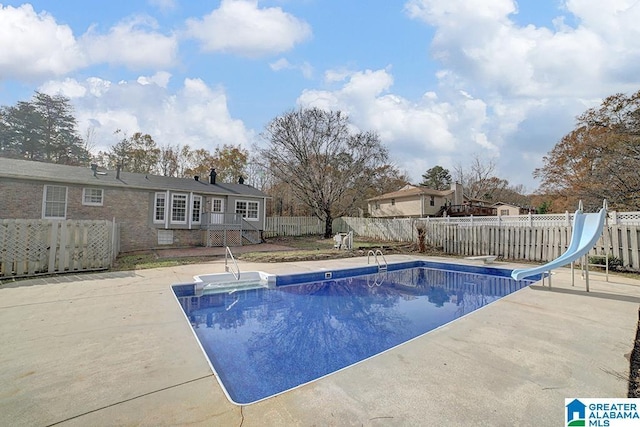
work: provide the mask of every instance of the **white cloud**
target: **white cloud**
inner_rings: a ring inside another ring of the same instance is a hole
[[[153,6],[157,8],[164,13],[168,13],[176,9],[177,9],[178,5],[177,6],[176,0],[148,0],[148,3]]]
[[[309,63],[305,61],[300,65],[296,65],[291,63],[285,58],[279,58],[279,59],[269,64],[270,68],[274,71],[289,70],[296,70],[300,71],[303,76],[308,79],[311,79],[313,75],[313,67]]]
[[[71,99],[83,97],[87,94],[88,90],[85,86],[81,84],[74,79],[68,78],[62,81],[49,81],[40,86],[39,91],[45,93],[52,95],[56,95],[58,94],[63,95]]]
[[[141,77],[137,80],[114,83],[95,77],[82,81],[67,79],[63,81],[51,81],[38,89],[48,94],[61,94],[70,97],[74,106],[79,130],[83,135],[89,127],[94,128],[96,149],[105,151],[119,139],[113,134],[118,128],[129,136],[135,132],[149,133],[160,146],[167,144],[184,146],[189,145],[192,149],[202,148],[213,151],[217,145],[227,144],[240,145],[249,150],[255,136],[253,132],[246,129],[242,121],[232,118],[227,107],[227,98],[223,88],[211,88],[199,79],[185,79],[181,87],[175,92],[171,92],[153,80],[165,81],[166,75],[149,77]]]
[[[171,66],[175,61],[179,44],[175,36],[162,34],[156,31],[158,25],[154,19],[143,16],[136,16],[120,22],[111,28],[107,34],[98,34],[94,27],[82,36],[81,43],[93,63],[106,63],[125,66],[134,69],[145,69]]]
[[[0,79],[12,78],[22,80],[31,80],[61,76],[91,65],[103,63],[122,65],[134,69],[144,69],[174,65],[178,46],[175,36],[162,34],[156,31],[157,23],[148,17],[136,17],[127,19],[110,28],[107,34],[101,34],[93,27],[78,39],[69,26],[57,24],[54,17],[45,12],[36,13],[31,5],[25,4],[17,8],[10,6],[3,7],[0,3]]]
[[[440,100],[434,92],[428,92],[417,102],[412,102],[402,97],[390,93],[393,83],[393,76],[386,70],[370,70],[354,72],[335,71],[329,70],[325,74],[330,81],[342,81],[342,86],[333,91],[321,90],[305,90],[298,99],[298,106],[346,111],[355,126],[360,129],[376,131],[400,168],[407,171],[415,182],[420,181],[420,175],[437,164],[450,168],[467,159],[475,152],[482,150],[495,156],[497,147],[485,130],[489,123],[485,103],[460,92],[449,101]]]
[[[3,7],[0,3],[0,79],[10,78],[29,79],[52,75],[56,76],[63,75],[74,69],[85,65],[86,60],[74,37],[71,29],[66,25],[57,24],[55,18],[45,12],[37,14],[31,5],[27,4],[17,7],[7,6]]]
[[[307,40],[311,35],[311,27],[305,22],[285,12],[280,8],[259,8],[256,0],[222,0],[220,7],[201,19],[188,19],[186,35],[199,41],[204,51],[230,53],[250,57],[257,57],[285,52],[291,49],[297,44]]]
[[[171,74],[164,71],[160,71],[151,76],[142,76],[138,77],[137,82],[142,85],[151,84],[155,84],[163,88],[166,88],[171,78]]]
[[[575,16],[580,24],[574,28],[564,24],[564,17],[560,16],[554,21],[559,24],[553,29],[531,25],[519,26],[510,18],[517,10],[514,0],[409,0],[404,7],[410,17],[424,21],[437,29],[431,45],[432,53],[449,72],[455,73],[466,87],[482,87],[487,91],[505,96],[548,97],[562,97],[571,96],[590,97],[613,93],[620,90],[619,67],[621,63],[627,64],[629,74],[640,69],[637,61],[629,61],[630,54],[637,58],[640,52],[640,30],[636,23],[640,20],[640,7],[635,0],[618,0],[607,2],[596,0],[567,0],[566,12]],[[625,89],[633,90],[631,85]]]

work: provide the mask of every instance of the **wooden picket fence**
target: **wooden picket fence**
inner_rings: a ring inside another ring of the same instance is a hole
[[[102,220],[55,220],[2,219],[0,223],[0,278],[32,276],[42,274],[64,273],[108,269],[118,252],[119,246],[119,231],[115,222]]]

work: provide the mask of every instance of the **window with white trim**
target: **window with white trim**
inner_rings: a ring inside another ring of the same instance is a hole
[[[254,221],[258,220],[258,202],[252,201],[241,201],[236,201],[236,206],[235,213],[242,215],[243,218],[247,220],[254,220]]]
[[[195,195],[194,195],[192,199],[192,208],[191,219],[192,223],[200,224],[201,220],[202,198],[202,197],[203,196]]]
[[[93,188],[83,188],[82,204],[90,206],[103,206],[103,189]]]
[[[171,223],[186,224],[187,212],[187,194],[172,194],[171,199]]]
[[[43,204],[43,218],[58,219],[62,219],[66,218],[67,196],[67,187],[63,186],[59,186],[45,185],[44,189]]]
[[[154,223],[165,223],[166,207],[166,193],[155,193],[154,208]]]
[[[223,200],[218,198],[213,198],[211,204],[212,202],[212,207],[211,212],[214,212],[219,213],[223,212]]]
[[[509,216],[510,212],[509,209],[501,209],[500,212],[500,216]]]

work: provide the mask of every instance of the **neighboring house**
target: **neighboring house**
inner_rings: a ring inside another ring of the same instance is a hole
[[[124,252],[152,248],[166,245],[181,246],[207,246],[238,245],[245,241],[259,244],[264,227],[266,194],[246,184],[216,182],[215,170],[207,177],[188,179],[115,171],[100,171],[94,164],[89,167],[79,167],[4,158],[0,158],[0,219],[33,219],[114,220],[120,226],[120,250]]]
[[[498,216],[510,216],[525,215],[529,213],[529,210],[518,206],[501,202],[499,202],[492,205],[492,207],[496,209]]]
[[[452,182],[451,189],[441,191],[419,186],[407,185],[398,191],[384,194],[368,199],[368,208],[369,214],[373,217],[384,217],[388,218],[399,217],[415,217],[442,216],[446,206],[457,205],[463,205],[464,199],[462,184]]]
[[[497,210],[486,201],[470,198],[464,195],[463,185],[453,182],[449,190],[435,190],[421,186],[407,185],[398,191],[384,194],[368,199],[368,212],[373,217],[391,218],[410,217],[415,217],[419,218],[433,216],[439,217],[444,216],[497,216]]]

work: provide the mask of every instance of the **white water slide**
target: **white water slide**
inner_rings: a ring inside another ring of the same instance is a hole
[[[594,246],[602,234],[607,214],[606,199],[603,206],[598,213],[582,213],[582,202],[579,209],[575,213],[573,220],[572,237],[568,248],[561,256],[541,266],[524,269],[514,269],[511,274],[513,279],[518,280],[534,275],[547,272],[568,264],[587,254]]]

